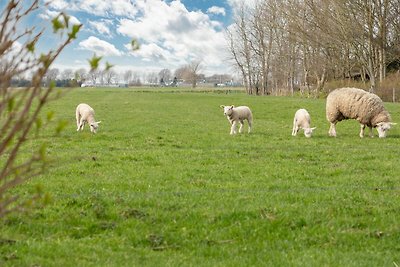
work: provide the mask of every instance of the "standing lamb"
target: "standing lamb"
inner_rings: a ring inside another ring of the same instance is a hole
[[[221,105],[220,107],[224,109],[224,114],[227,118],[231,125],[231,129],[230,134],[236,134],[236,128],[238,121],[240,124],[239,133],[243,132],[244,119],[248,121],[248,133],[252,132],[251,131],[252,125],[252,113],[249,107],[245,106],[240,106],[236,107],[232,105],[231,106],[227,106]]]
[[[96,133],[98,128],[98,124],[102,121],[97,122],[95,121],[94,116],[94,110],[88,104],[82,103],[77,106],[76,111],[76,115],[77,131],[83,130],[83,129],[85,122],[89,123],[90,126],[90,130],[92,133]]]
[[[330,123],[329,135],[335,137],[336,137],[336,131],[335,127],[337,122],[348,119],[356,119],[361,125],[361,130],[359,134],[360,138],[364,137],[364,130],[367,125],[370,130],[370,136],[373,137],[372,131],[372,127],[377,128],[380,139],[386,137],[387,131],[396,123],[391,123],[390,115],[383,105],[383,101],[376,95],[357,88],[340,88],[333,91],[328,95],[326,105],[326,115],[327,119]]]
[[[316,129],[316,127],[311,128],[310,126],[311,124],[311,120],[310,115],[306,109],[300,109],[296,111],[294,118],[293,125],[292,136],[296,136],[299,130],[303,128],[305,137],[310,138],[314,129]]]

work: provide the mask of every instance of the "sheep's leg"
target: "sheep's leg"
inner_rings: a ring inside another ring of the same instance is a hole
[[[248,119],[247,122],[248,120],[248,127],[249,125],[248,132],[249,133],[251,133],[252,127],[252,119]]]
[[[364,130],[366,126],[365,124],[361,124],[360,127],[361,125],[360,129],[360,133],[359,134],[360,138],[363,138],[364,136]]]
[[[79,125],[78,130],[83,130],[85,122],[83,118],[81,117]]]
[[[295,136],[297,134],[296,123],[296,119],[294,119],[293,124],[292,132],[292,136]]]
[[[231,135],[236,134],[236,131],[237,121],[233,121],[232,124],[230,133]]]
[[[243,129],[244,123],[242,119],[240,122],[240,124],[239,133],[243,133]]]
[[[372,127],[373,126],[369,127],[370,132],[369,135],[372,139],[374,136]]]
[[[336,131],[335,127],[336,123],[331,123],[330,126],[329,132],[329,136],[336,137]]]

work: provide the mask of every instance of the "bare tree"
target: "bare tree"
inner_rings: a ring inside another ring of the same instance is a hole
[[[59,75],[60,72],[59,69],[55,68],[52,68],[48,70],[44,77],[46,87],[47,86],[51,83],[51,82],[56,80]]]
[[[111,69],[104,72],[105,83],[109,85],[113,83],[117,83],[118,82],[118,78],[117,73],[113,70]]]
[[[308,93],[314,92],[318,95],[328,80],[349,78],[359,74],[366,83],[368,79],[372,92],[386,76],[387,66],[400,59],[399,33],[400,29],[400,0],[360,0],[348,1],[336,0],[332,1],[322,0],[264,0],[256,2],[255,6],[243,5],[237,8],[235,22],[227,31],[228,47],[232,56],[232,60],[241,72],[246,87],[246,91],[250,94],[263,94],[269,86],[271,92],[278,94],[281,90],[293,93],[296,85],[307,89]]]
[[[128,70],[124,72],[123,77],[124,80],[127,84],[131,84],[133,79],[133,72],[132,70]]]
[[[28,5],[23,0],[9,0],[1,12],[0,45],[0,132],[0,154],[2,158],[0,169],[0,217],[23,208],[34,200],[40,199],[42,195],[40,191],[33,195],[24,197],[12,189],[42,172],[46,164],[45,144],[26,161],[19,156],[21,149],[26,141],[34,138],[33,132],[40,130],[52,116],[50,112],[44,121],[40,114],[46,104],[55,97],[53,93],[53,83],[42,89],[42,81],[54,61],[68,44],[75,39],[81,25],[70,25],[68,16],[62,13],[52,20],[53,31],[57,34],[61,33],[62,39],[60,45],[49,51],[37,55],[36,46],[45,29],[37,30],[34,26],[24,29],[20,21],[32,14],[43,4],[38,0],[34,0]],[[11,79],[17,75],[33,72],[29,87],[21,90],[15,90],[10,87]],[[57,128],[58,132],[62,129],[62,123]]]
[[[62,71],[60,75],[60,78],[64,80],[70,80],[74,78],[74,74],[72,69],[66,69]]]
[[[87,70],[83,68],[79,68],[81,69],[76,70],[74,74],[75,79],[80,83],[82,83],[87,79],[88,75]]]
[[[199,72],[201,69],[201,61],[199,60],[195,60],[186,65],[186,70],[184,74],[184,78],[191,83],[192,87],[192,88],[196,88],[197,84],[197,80],[198,78]]]
[[[159,73],[159,77],[160,83],[162,80],[165,84],[166,83],[171,80],[171,71],[168,69],[162,69]]]

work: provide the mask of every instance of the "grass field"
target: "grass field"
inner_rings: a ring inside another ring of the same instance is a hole
[[[325,101],[288,97],[258,97],[237,93],[175,91],[118,89],[75,89],[48,107],[60,118],[70,122],[60,136],[55,136],[51,127],[39,140],[30,141],[26,153],[43,141],[48,143],[49,157],[54,160],[53,166],[44,174],[19,188],[18,192],[28,192],[39,183],[53,196],[51,204],[26,214],[14,214],[0,222],[0,265],[10,266],[400,266],[400,149],[400,126],[394,126],[386,139],[358,137],[359,125],[354,121],[340,122],[337,128],[338,138],[328,138],[327,133],[329,126],[325,118]],[[218,106],[222,104],[249,105],[254,115],[254,133],[229,136],[229,123]],[[102,121],[98,134],[92,135],[86,125],[84,132],[76,132],[74,108],[81,102],[89,103],[96,109],[96,119]],[[312,125],[317,127],[311,139],[306,139],[302,133],[296,137],[291,136],[293,114],[300,107],[308,109],[312,117]],[[385,103],[395,122],[400,122],[400,105]]]

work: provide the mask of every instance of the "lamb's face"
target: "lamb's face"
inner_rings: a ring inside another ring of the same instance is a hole
[[[388,122],[382,122],[377,124],[376,128],[378,132],[379,138],[385,138],[388,131],[389,130],[390,130],[392,123]]]
[[[230,116],[232,114],[234,106],[233,105],[231,106],[223,106],[224,111],[224,115],[226,116]]]
[[[317,127],[312,127],[314,128],[308,128],[304,129],[304,133],[305,137],[310,138],[312,136],[313,130]]]
[[[95,122],[90,124],[90,129],[92,133],[96,133],[99,126],[98,124],[101,122],[99,121],[100,122]]]

